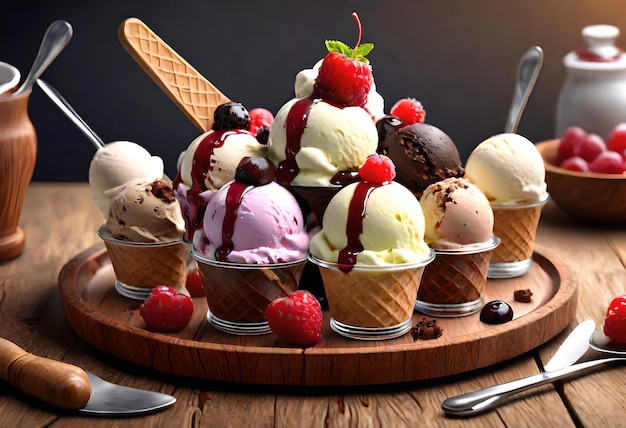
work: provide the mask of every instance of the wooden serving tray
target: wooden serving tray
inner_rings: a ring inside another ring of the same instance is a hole
[[[522,354],[548,341],[564,329],[576,315],[577,287],[567,267],[544,248],[536,245],[533,268],[521,278],[488,280],[484,301],[501,299],[511,304],[516,315],[512,321],[497,326],[481,323],[478,314],[457,318],[439,318],[438,322],[444,331],[439,339],[414,341],[410,333],[400,338],[384,341],[361,341],[343,338],[330,329],[328,313],[324,318],[323,340],[314,347],[303,349],[281,343],[274,334],[249,337],[234,336],[215,330],[205,319],[207,304],[203,298],[194,298],[194,318],[184,330],[175,334],[164,334],[148,331],[139,313],[140,302],[121,297],[114,289],[114,274],[104,244],[97,244],[80,253],[65,265],[58,276],[62,305],[68,323],[84,340],[97,348],[122,359],[162,372],[195,378],[242,383],[313,386],[387,384],[441,377],[488,366]],[[530,289],[533,295],[530,303],[514,302],[513,291],[521,288]],[[413,319],[415,323],[425,316],[415,312]]]

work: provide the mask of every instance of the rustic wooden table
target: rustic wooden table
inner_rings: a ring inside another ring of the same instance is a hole
[[[78,253],[99,242],[96,231],[103,218],[92,202],[87,184],[32,183],[29,189],[21,220],[26,236],[25,251],[17,258],[0,264],[0,335],[34,354],[79,365],[114,383],[173,394],[178,402],[167,410],[148,416],[126,419],[94,419],[59,411],[15,391],[5,381],[0,381],[0,426],[13,427],[29,426],[81,427],[87,424],[95,427],[184,426],[329,427],[410,426],[561,426],[621,426],[625,417],[626,372],[619,367],[610,367],[573,380],[528,391],[493,411],[470,418],[449,418],[440,409],[440,401],[450,396],[537,373],[541,364],[546,362],[577,322],[591,318],[601,325],[607,304],[615,295],[626,293],[626,230],[613,227],[581,225],[568,219],[551,202],[545,207],[536,241],[559,256],[567,265],[578,284],[579,296],[576,317],[564,332],[535,350],[493,366],[443,378],[392,385],[348,388],[319,387],[315,388],[275,387],[222,383],[196,379],[183,379],[134,365],[97,350],[79,337],[67,324],[62,310],[58,287],[58,275],[63,266]],[[589,351],[582,359],[598,358],[597,352]]]

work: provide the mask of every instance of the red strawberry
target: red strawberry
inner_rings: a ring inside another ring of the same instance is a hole
[[[266,311],[266,318],[271,329],[279,338],[287,343],[306,346],[313,345],[320,341],[322,334],[322,311],[319,303],[313,294],[307,291],[302,290],[294,292],[288,296],[277,299],[270,303]]]
[[[614,298],[608,306],[604,326],[604,334],[613,341],[620,343],[626,343],[626,295],[622,295]]]
[[[413,98],[403,98],[396,102],[392,107],[390,111],[390,115],[398,117],[402,121],[404,125],[410,125],[416,123],[424,123],[426,112],[421,102]]]
[[[329,52],[322,61],[314,88],[314,96],[325,99],[343,106],[357,106],[362,107],[366,104],[369,91],[373,83],[373,75],[366,55],[374,48],[373,44],[369,43],[360,45],[361,35],[361,25],[357,15],[353,13],[359,29],[359,35],[355,48],[351,49],[348,45],[336,40],[327,40],[325,44]]]
[[[153,289],[140,308],[140,314],[148,327],[156,331],[163,332],[174,332],[182,330],[190,322],[193,312],[193,301],[189,296],[179,293],[169,286],[161,285]]]
[[[371,183],[381,183],[390,182],[396,177],[395,166],[390,158],[384,155],[374,154],[369,155],[365,163],[359,167],[359,175],[363,181]]]
[[[193,270],[188,273],[186,279],[186,288],[189,292],[192,297],[204,297],[205,295],[202,280],[200,274],[198,270]]]
[[[274,119],[273,114],[268,110],[264,108],[255,108],[249,111],[250,119],[250,123],[248,129],[250,132],[258,138],[259,132],[264,133],[262,132],[268,131]]]

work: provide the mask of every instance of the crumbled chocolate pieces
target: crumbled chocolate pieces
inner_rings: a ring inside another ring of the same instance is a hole
[[[419,339],[425,340],[436,339],[442,335],[443,329],[437,324],[437,320],[430,320],[423,318],[413,327],[411,331],[414,342]]]
[[[519,302],[528,303],[531,301],[531,297],[533,293],[528,289],[520,289],[514,291],[514,300]]]
[[[156,179],[151,185],[150,191],[153,195],[159,199],[163,200],[165,202],[172,203],[176,201],[175,194],[171,183],[166,180],[162,179]]]

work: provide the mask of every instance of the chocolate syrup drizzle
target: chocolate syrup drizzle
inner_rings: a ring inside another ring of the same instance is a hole
[[[242,201],[243,196],[249,188],[252,188],[253,186],[237,181],[235,181],[229,184],[227,191],[225,210],[225,216],[222,225],[222,245],[216,249],[215,254],[216,260],[227,261],[227,257],[234,247],[232,240],[239,207]]]
[[[346,228],[347,246],[339,251],[338,260],[338,266],[340,270],[347,273],[353,268],[356,263],[358,254],[361,253],[364,249],[359,238],[363,231],[363,220],[366,215],[367,202],[372,191],[381,186],[382,184],[378,183],[358,182],[356,187],[348,209],[348,214]]]
[[[198,145],[193,157],[191,174],[192,182],[192,186],[188,189],[186,197],[191,209],[189,214],[192,218],[188,219],[184,215],[186,224],[186,239],[191,241],[194,232],[202,227],[203,218],[207,202],[202,199],[199,194],[206,190],[204,183],[206,178],[212,183],[209,172],[214,170],[212,158],[215,149],[222,147],[229,136],[249,132],[241,129],[230,129],[228,130],[219,130],[208,133],[205,137]],[[175,189],[183,181],[179,170],[173,183]]]
[[[286,131],[285,159],[278,164],[276,171],[276,181],[280,184],[289,188],[292,182],[299,172],[299,167],[296,160],[296,156],[301,148],[301,140],[308,121],[311,110],[313,106],[322,100],[314,94],[312,96],[300,99],[293,104],[290,109],[287,116],[285,125]],[[330,179],[330,184],[344,186],[358,180],[358,171],[354,170],[340,171]],[[329,103],[338,108],[344,109],[343,106],[324,100],[323,101]]]

